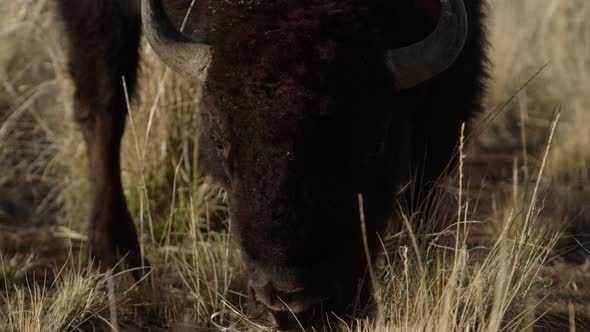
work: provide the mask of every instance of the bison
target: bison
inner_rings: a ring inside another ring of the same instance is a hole
[[[266,312],[280,328],[288,325],[291,314],[303,319],[325,311],[354,315],[353,302],[367,303],[371,289],[364,277],[367,265],[378,250],[378,238],[395,212],[395,201],[400,186],[412,170],[419,169],[422,175],[414,185],[426,191],[454,157],[453,152],[463,123],[480,110],[486,62],[483,0],[197,0],[184,35],[177,28],[190,1],[132,0],[57,0],[69,42],[69,68],[75,85],[74,116],[86,141],[94,199],[88,235],[94,256],[107,266],[115,264],[121,256],[132,267],[143,266],[135,229],[123,195],[119,164],[120,142],[125,126],[126,107],[120,76],[125,76],[129,93],[134,93],[141,25],[154,51],[171,68],[195,80],[205,77],[202,105],[203,131],[199,133],[208,173],[223,182],[227,192],[233,232],[249,272],[251,309]],[[367,246],[363,245],[358,196],[363,195]]]

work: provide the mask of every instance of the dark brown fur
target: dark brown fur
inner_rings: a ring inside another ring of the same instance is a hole
[[[74,107],[74,118],[83,133],[86,142],[93,196],[93,204],[89,227],[89,240],[95,257],[108,266],[114,266],[124,254],[130,266],[136,267],[141,265],[139,249],[136,232],[125,201],[120,176],[120,143],[125,124],[126,109],[121,77],[125,76],[130,93],[134,91],[138,58],[138,47],[140,28],[140,21],[137,15],[138,2],[134,4],[127,1],[98,1],[58,0],[58,10],[62,17],[70,44],[69,51],[69,66],[71,75],[75,84]]]
[[[384,50],[408,45],[424,38],[436,24],[439,6],[436,0],[301,0],[235,1],[207,0],[196,14],[200,21],[188,30],[203,35],[212,44],[213,56],[206,83],[203,104],[205,150],[219,152],[208,157],[221,166],[211,172],[225,181],[234,229],[250,272],[252,292],[256,298],[275,311],[282,306],[279,300],[306,309],[321,300],[323,306],[341,313],[352,313],[350,307],[366,265],[360,230],[357,194],[363,194],[368,239],[371,252],[377,251],[377,236],[391,217],[397,188],[413,169],[422,169],[423,180],[416,185],[426,187],[437,178],[451,159],[461,126],[474,113],[479,111],[485,63],[482,0],[465,0],[469,18],[469,35],[464,50],[455,64],[441,75],[410,90],[397,91],[394,76],[383,63]],[[137,266],[138,255],[136,236],[123,198],[118,167],[119,142],[124,126],[124,108],[120,78],[123,74],[133,88],[137,58],[138,18],[133,6],[121,1],[87,1],[61,0],[60,8],[71,41],[70,66],[76,86],[76,116],[87,141],[95,200],[90,230],[91,243],[99,258],[111,265],[120,253],[130,252],[130,264]],[[274,317],[280,321],[281,313],[275,312]],[[178,2],[169,7],[183,8]]]

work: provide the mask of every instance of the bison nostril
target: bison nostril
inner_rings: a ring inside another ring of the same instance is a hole
[[[280,290],[270,283],[268,283],[262,287],[252,287],[252,292],[257,300],[258,300],[268,308],[275,311],[288,311],[299,312],[305,310],[306,304],[310,302],[308,297],[303,290],[303,288],[295,288],[289,291]]]
[[[274,309],[281,306],[281,299],[279,299],[279,293],[276,289],[271,283],[267,283],[267,284],[259,288],[254,290],[257,299],[258,299],[269,308]]]
[[[258,297],[267,301],[264,302],[274,302],[274,301],[277,296],[277,292],[275,288],[269,283],[264,286],[264,287],[260,288],[257,292]]]

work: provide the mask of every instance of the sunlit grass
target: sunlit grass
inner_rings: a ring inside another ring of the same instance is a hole
[[[448,185],[460,188],[458,194],[449,193],[443,185],[430,197],[435,208],[429,223],[436,224],[448,216],[448,204],[460,215],[442,234],[413,234],[410,227],[382,239],[385,251],[375,265],[377,314],[373,319],[346,327],[344,321],[335,321],[333,328],[355,331],[472,331],[527,330],[542,320],[549,283],[541,273],[543,263],[549,260],[561,226],[578,215],[590,193],[582,183],[587,180],[590,140],[588,127],[590,74],[588,50],[590,43],[590,3],[583,0],[491,0],[490,34],[492,73],[485,109],[492,110],[510,98],[535,73],[546,66],[465,148],[467,160],[473,151],[501,152],[516,156],[512,192],[494,197],[494,213],[485,220],[479,218],[476,204],[463,198],[474,184],[451,177]],[[126,273],[112,275],[100,272],[73,252],[64,268],[57,267],[46,278],[33,274],[35,255],[2,253],[0,296],[0,331],[52,331],[120,328],[165,328],[188,329],[229,327],[241,330],[267,330],[246,318],[246,273],[234,241],[229,236],[224,193],[217,184],[199,176],[197,145],[199,87],[166,70],[144,42],[139,92],[129,103],[129,121],[123,144],[123,180],[130,209],[142,233],[141,240],[153,268],[147,280],[135,285]],[[84,146],[71,118],[71,84],[65,70],[64,44],[47,1],[30,2],[13,0],[0,2],[0,112],[0,222],[8,205],[34,225],[55,224],[68,226],[71,231],[61,233],[61,238],[83,242],[89,201]],[[464,235],[476,223],[492,224],[493,236],[485,246],[471,247]],[[419,216],[406,208],[399,218],[412,225]],[[559,108],[562,116],[554,132],[551,121]],[[549,136],[553,138],[551,150],[546,149]],[[153,117],[149,133],[147,124],[152,113]]]

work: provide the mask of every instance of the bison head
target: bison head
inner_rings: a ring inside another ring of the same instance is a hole
[[[432,22],[422,17],[423,25],[408,21],[403,6],[394,1],[331,0],[211,1],[206,13],[208,28],[204,38],[192,39],[182,34],[170,23],[159,0],[143,0],[142,13],[146,35],[155,52],[173,69],[191,78],[199,79],[204,68],[209,64],[203,99],[204,143],[212,148],[222,168],[218,175],[226,185],[234,233],[239,241],[249,273],[252,299],[268,310],[281,326],[283,315],[303,316],[327,310],[343,313],[351,312],[355,299],[366,300],[369,289],[363,281],[367,264],[360,224],[359,193],[364,197],[367,243],[371,252],[376,251],[377,235],[391,215],[397,181],[395,170],[400,149],[400,124],[409,103],[403,91],[432,78],[450,66],[460,53],[466,38],[466,16],[463,0],[441,0],[440,17]],[[406,34],[410,26],[417,30]],[[408,15],[412,21],[421,17]]]

